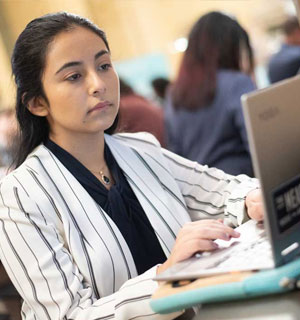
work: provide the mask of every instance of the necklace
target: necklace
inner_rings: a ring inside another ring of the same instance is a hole
[[[110,180],[108,176],[104,175],[102,171],[99,171],[99,172],[101,179],[105,185],[109,185],[110,184]]]
[[[100,175],[102,181],[105,185],[109,185],[111,182],[109,177],[105,175],[104,175],[103,171],[99,170],[101,171],[94,171],[90,170],[91,172],[96,173]]]

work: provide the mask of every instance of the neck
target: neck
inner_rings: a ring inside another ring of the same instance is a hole
[[[70,137],[66,137],[62,138],[54,135],[52,137],[50,134],[50,139],[68,152],[86,167],[90,170],[94,170],[98,171],[102,169],[105,165],[104,154],[104,136],[103,131],[101,134],[91,135],[90,134],[85,136],[80,135],[80,137],[76,137],[76,133]]]

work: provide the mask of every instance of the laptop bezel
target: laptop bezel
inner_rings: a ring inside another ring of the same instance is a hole
[[[297,109],[297,99],[300,89],[300,77],[298,76],[293,78],[279,82],[266,88],[242,96],[242,102],[244,115],[251,154],[255,175],[260,181],[263,195],[263,199],[265,214],[265,226],[272,248],[275,266],[281,265],[290,261],[300,253],[300,221],[290,228],[283,232],[279,230],[277,218],[275,212],[273,197],[274,190],[300,174],[300,148],[297,152],[297,140],[300,139],[300,107]],[[279,155],[278,152],[283,152],[281,148],[285,148],[284,157],[288,159],[288,163],[275,163]],[[299,247],[292,250],[289,254],[283,255],[282,253],[297,242]],[[278,117],[282,117],[286,121],[278,126]],[[274,136],[280,134],[284,136],[283,140],[274,138]],[[291,129],[287,128],[293,124],[288,122],[288,119],[296,125]],[[270,177],[273,169],[274,177]],[[284,166],[289,166],[288,171]],[[269,162],[270,158],[275,160]],[[291,147],[294,146],[294,153]],[[299,129],[295,129],[298,125]]]

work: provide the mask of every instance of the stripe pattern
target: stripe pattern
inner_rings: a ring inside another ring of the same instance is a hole
[[[22,318],[27,320],[38,319],[83,319],[87,320],[100,319],[172,319],[180,314],[157,315],[150,309],[149,300],[157,285],[152,279],[156,272],[156,266],[138,277],[131,253],[119,230],[103,209],[99,207],[74,177],[47,148],[41,144],[20,167],[2,180],[0,184],[0,257],[11,279],[24,300],[22,311]],[[216,169],[211,169],[184,159],[160,148],[156,140],[149,134],[122,134],[104,137],[134,191],[151,223],[164,251],[168,256],[173,246],[176,235],[185,222],[196,219],[225,217],[230,224],[238,224],[247,218],[244,209],[244,199],[247,193],[257,186],[255,181],[245,176],[231,177]]]

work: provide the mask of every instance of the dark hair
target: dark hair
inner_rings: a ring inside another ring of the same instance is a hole
[[[129,95],[134,94],[134,90],[132,88],[125,80],[120,77],[119,76],[120,90],[120,97]]]
[[[199,19],[193,27],[189,35],[188,46],[182,61],[177,78],[172,89],[172,96],[175,109],[176,108],[196,109],[210,104],[215,96],[216,78],[217,69],[222,69],[241,70],[241,50],[244,45],[248,56],[251,72],[253,69],[253,55],[248,35],[246,31],[241,27],[237,21],[226,15],[219,12],[210,12]]]
[[[168,87],[170,83],[171,82],[167,79],[163,77],[159,77],[154,79],[151,81],[152,86],[155,91],[156,94],[161,98],[165,98],[166,92]]]
[[[281,28],[283,32],[285,35],[289,35],[293,33],[296,30],[300,28],[299,22],[297,17],[296,16],[292,16],[288,18],[287,19],[281,26]]]
[[[48,139],[50,127],[46,118],[33,115],[27,108],[28,102],[35,97],[41,97],[48,101],[44,91],[41,79],[44,71],[47,51],[49,45],[60,32],[71,30],[77,26],[87,28],[99,36],[105,44],[108,50],[110,49],[104,32],[89,20],[74,14],[63,12],[48,14],[33,20],[28,24],[18,38],[14,48],[11,61],[13,74],[17,88],[16,105],[16,114],[19,125],[19,146],[17,154],[14,160],[14,166],[17,167],[24,161],[29,153],[37,146]],[[110,134],[113,133],[117,125],[118,116],[112,126],[105,131]]]

